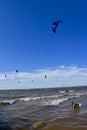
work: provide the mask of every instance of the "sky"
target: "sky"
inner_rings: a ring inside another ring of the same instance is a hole
[[[72,86],[87,85],[87,59],[86,61],[87,53],[87,1],[85,0],[7,0],[0,0],[0,89],[22,89],[38,88],[57,87]],[[62,20],[62,24],[58,25],[56,33],[52,32],[52,25],[55,20]],[[16,73],[16,69],[20,70]],[[47,74],[47,78],[43,77]]]

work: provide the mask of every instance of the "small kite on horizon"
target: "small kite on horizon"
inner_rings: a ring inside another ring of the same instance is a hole
[[[45,75],[45,78],[47,78],[47,75]]]
[[[5,75],[5,78],[7,78],[7,75]]]
[[[18,70],[16,70],[16,73],[18,73]]]

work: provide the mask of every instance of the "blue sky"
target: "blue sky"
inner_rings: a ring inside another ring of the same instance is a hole
[[[68,85],[87,85],[86,79],[87,59],[86,61],[87,51],[87,14],[87,1],[85,0],[28,0],[0,0],[0,77],[0,83],[1,89],[20,88],[24,88],[47,87],[54,87]],[[64,22],[59,26],[57,28],[57,34],[53,33],[51,29],[52,27],[52,23],[56,20],[61,20]],[[75,69],[75,75],[68,76],[67,81],[66,79],[67,75],[66,72],[72,72],[73,68]],[[84,75],[84,81],[80,83],[76,80],[81,77]],[[49,75],[46,80],[44,77],[45,73]],[[19,73],[15,74],[15,69],[19,69]],[[7,78],[4,78],[5,73],[7,76]],[[34,79],[33,84],[30,80]],[[20,80],[20,84],[17,83],[18,80]],[[73,81],[74,82],[70,84],[69,81]],[[71,78],[76,75],[75,79]],[[58,82],[54,81],[58,78]],[[57,71],[55,76],[54,71]],[[60,72],[63,71],[64,75]],[[79,74],[76,74],[78,70]],[[63,75],[59,77],[59,74]]]

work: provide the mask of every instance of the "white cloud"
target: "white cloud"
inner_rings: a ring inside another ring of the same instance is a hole
[[[59,68],[64,69],[65,67],[66,66],[63,65],[59,66]]]
[[[73,65],[69,66],[65,66],[64,65],[60,66],[56,69],[49,69],[51,68],[46,69],[36,70],[32,72],[28,73],[30,72],[21,72],[17,73],[13,72],[4,73],[0,73],[0,87],[3,84],[4,87],[8,86],[8,87],[13,85],[15,88],[17,82],[15,81],[20,81],[22,82],[21,87],[26,86],[26,88],[31,87],[58,87],[63,86],[64,83],[66,85],[64,86],[83,85],[87,85],[87,68],[78,67]],[[47,78],[45,79],[44,75],[47,75]],[[34,80],[34,83],[32,84],[31,80]],[[7,77],[4,76],[6,75]]]

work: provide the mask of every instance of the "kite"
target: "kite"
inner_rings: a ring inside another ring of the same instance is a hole
[[[18,81],[18,84],[20,84],[20,81]]]
[[[47,78],[46,74],[45,77],[46,78]]]
[[[57,20],[53,22],[52,26],[52,30],[55,34],[56,32],[57,26],[61,23],[63,22],[61,20]]]
[[[5,75],[5,78],[7,78],[7,75]]]
[[[16,70],[16,73],[18,73],[18,70]]]

